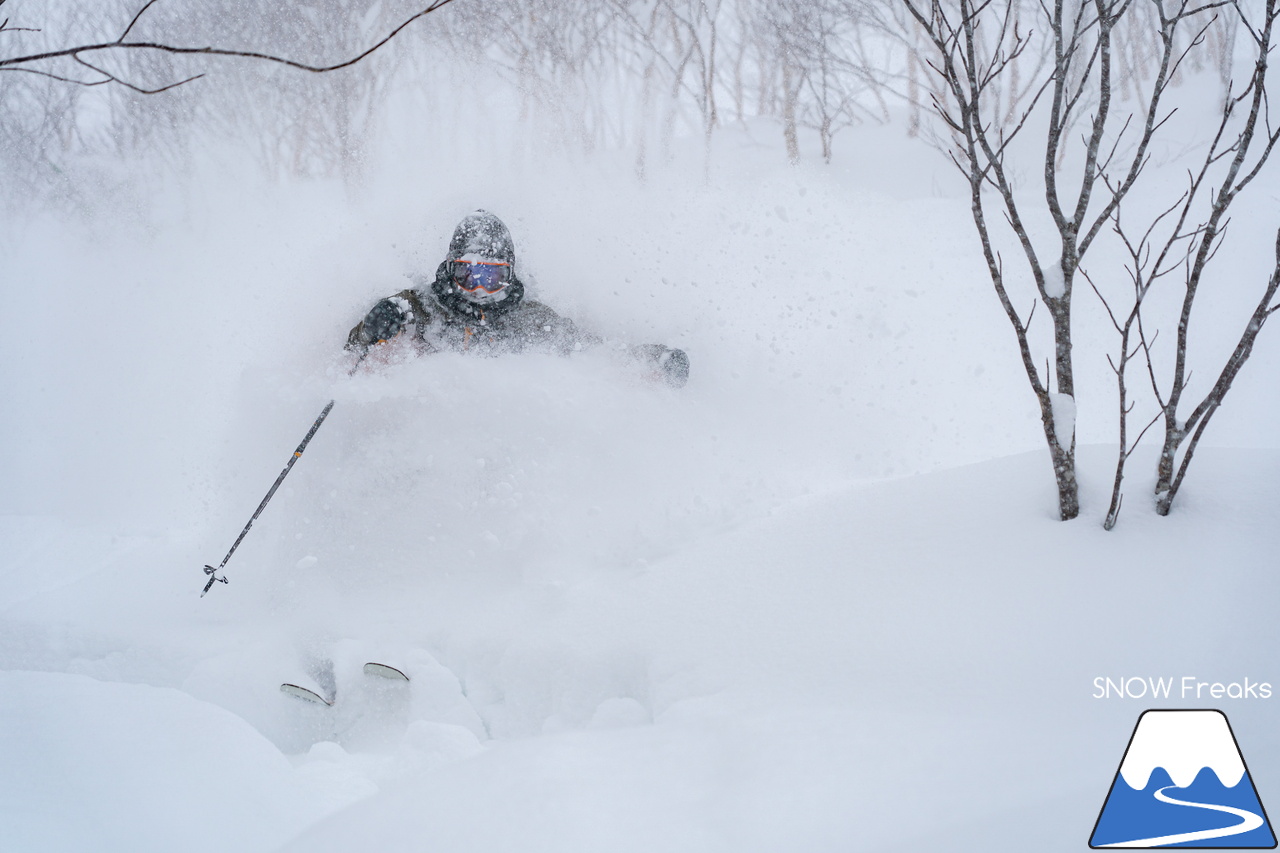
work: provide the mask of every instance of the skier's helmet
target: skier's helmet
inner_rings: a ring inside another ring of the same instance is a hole
[[[478,210],[463,219],[457,227],[450,241],[446,263],[451,282],[463,299],[474,304],[482,305],[500,302],[507,297],[507,289],[515,279],[514,271],[515,257],[514,246],[509,229],[500,219],[487,211]]]

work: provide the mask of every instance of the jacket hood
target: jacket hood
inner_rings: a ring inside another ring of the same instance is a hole
[[[478,210],[465,217],[457,226],[449,243],[447,261],[460,259],[467,255],[514,265],[516,260],[513,240],[507,226],[496,216],[484,210]]]
[[[514,309],[523,301],[525,287],[516,274],[498,301],[477,304],[472,302],[454,285],[451,276],[453,261],[466,257],[506,263],[515,267],[516,260],[513,240],[507,226],[496,216],[484,210],[478,210],[463,218],[456,228],[449,243],[447,258],[439,265],[429,289],[438,303],[454,316],[478,321],[485,317],[497,317]]]

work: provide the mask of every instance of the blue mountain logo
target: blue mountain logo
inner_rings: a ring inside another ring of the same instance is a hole
[[[1216,710],[1148,710],[1141,714],[1088,843],[1091,848],[1204,848],[1273,849],[1278,844],[1225,714]]]

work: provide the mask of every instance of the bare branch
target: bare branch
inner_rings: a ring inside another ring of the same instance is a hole
[[[112,83],[112,79],[104,79],[87,81],[61,76],[56,74],[35,69],[16,67],[0,68],[0,73],[24,73],[46,78],[59,82],[85,87],[93,87]]]
[[[132,91],[146,95],[158,94],[181,86],[203,77],[203,73],[157,88],[149,89],[137,86],[85,60],[77,54],[73,54],[73,59],[79,64],[101,75],[103,79],[87,85],[97,85],[109,83],[116,83]]]
[[[20,56],[0,58],[0,71],[59,58],[81,59],[82,54],[122,51],[160,52],[176,55],[194,55],[247,58],[279,64],[299,70],[315,73],[327,73],[355,65],[379,50],[415,21],[449,4],[454,0],[434,0],[431,4],[405,19],[380,40],[351,58],[331,64],[314,65],[262,52],[211,47],[185,47],[150,41],[125,41],[124,37],[156,0],[150,0],[137,14],[121,38],[114,41],[82,45]],[[118,77],[112,76],[110,81],[123,83]],[[164,91],[173,86],[167,86],[153,91]]]
[[[146,4],[139,10],[129,24],[121,34],[117,40],[118,42],[122,42],[142,17],[158,0],[147,0]]]
[[[1148,423],[1140,432],[1138,436],[1135,440],[1132,446],[1126,454],[1126,457],[1132,453],[1138,446],[1145,435],[1161,418],[1161,413],[1157,412]]]

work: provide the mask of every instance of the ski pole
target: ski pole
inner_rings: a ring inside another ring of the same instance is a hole
[[[204,572],[210,577],[201,592],[201,598],[208,592],[215,582],[229,583],[225,575],[219,578],[216,573],[223,569],[279,487],[335,405],[335,401],[331,399],[321,412],[258,507],[244,527],[224,558],[217,568],[210,565],[204,565]],[[368,351],[366,350],[348,372],[348,376],[353,375],[364,359]]]
[[[216,569],[210,565],[206,565],[203,570],[210,577],[201,594],[201,598],[207,593],[215,582],[229,583],[225,576],[219,578],[215,573],[223,569],[256,520],[269,502],[291,469],[334,406],[335,401],[331,400],[323,409],[254,513],[242,530],[221,563]]]

